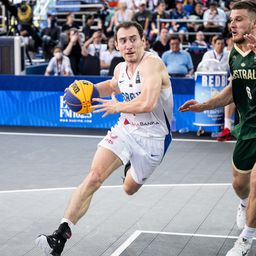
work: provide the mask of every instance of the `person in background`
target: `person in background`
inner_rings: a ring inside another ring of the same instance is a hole
[[[93,34],[96,31],[91,28],[93,26],[94,22],[94,16],[92,14],[88,14],[86,17],[85,21],[85,25],[82,29],[82,31],[84,35],[84,41],[86,41],[90,38],[91,38]]]
[[[84,43],[83,48],[82,46],[83,56],[89,55],[88,54],[92,56],[96,56],[100,58],[101,53],[107,49],[107,44],[103,43],[103,36],[104,36],[101,30],[97,30],[99,31],[94,32],[93,36],[88,40]]]
[[[203,32],[202,31],[198,31],[196,34],[196,40],[190,44],[194,47],[209,49],[210,48],[209,44],[205,41],[205,36]]]
[[[155,41],[152,46],[152,49],[156,52],[157,52],[160,57],[161,57],[164,52],[169,50],[170,49],[169,38],[169,32],[168,28],[165,28],[165,27],[161,29],[160,32],[159,40]]]
[[[172,36],[170,40],[170,50],[163,53],[162,58],[162,59],[165,64],[167,68],[167,70],[170,76],[175,77],[192,77],[194,72],[194,70],[191,55],[186,51],[181,50],[180,48],[180,44],[181,42],[179,37],[177,36]]]
[[[113,19],[114,19],[114,24],[116,28],[119,24],[120,24],[124,22],[131,21],[133,16],[133,11],[127,8],[127,4],[125,0],[120,0],[118,4],[118,8],[115,12]]]
[[[154,55],[158,56],[158,53],[152,49],[150,40],[148,40],[150,39],[146,37],[145,39],[144,37],[144,50],[147,52],[153,53]]]
[[[140,0],[139,3],[138,11],[135,13],[132,19],[132,20],[137,22],[138,23],[142,26],[144,31],[144,35],[147,36],[149,32],[149,27],[151,20],[151,16],[152,16],[150,11],[146,9],[146,0]]]
[[[72,27],[68,33],[68,40],[67,44],[62,48],[64,49],[63,52],[64,54],[69,57],[71,64],[72,70],[75,76],[79,74],[79,66],[81,55],[81,43],[79,33],[77,29]]]
[[[160,22],[160,24],[159,29],[157,22],[158,18],[163,19],[170,19],[170,15],[169,14],[166,10],[166,4],[164,0],[159,0],[157,4],[156,8],[152,16],[151,23],[150,39],[153,40],[154,40],[157,38],[159,31],[160,30],[165,27],[166,29],[167,27],[169,31],[170,22]]]
[[[203,5],[201,1],[199,1],[195,3],[192,11],[189,16],[189,20],[194,20],[195,22],[190,22],[187,24],[188,28],[188,32],[193,32],[202,31],[204,30],[203,23],[199,22],[196,22],[198,20],[203,20],[203,13],[204,15]],[[191,34],[189,36],[189,41],[191,42],[195,40],[195,35]]]
[[[53,55],[54,55],[50,60],[47,67],[45,72],[45,76],[51,76],[49,75],[60,76],[72,76],[73,74],[69,58],[64,55],[63,54],[61,46],[55,46],[53,51]]]
[[[180,38],[182,44],[183,43],[185,39],[185,36],[188,31],[187,23],[186,20],[188,19],[189,13],[185,11],[184,12],[183,4],[183,0],[176,0],[176,6],[174,10],[172,11],[171,15],[171,19],[182,20],[184,20],[184,22],[179,22],[173,21],[172,24],[171,29],[170,27],[169,32],[171,35],[177,32]]]
[[[226,26],[227,18],[225,12],[220,8],[218,8],[218,5],[216,1],[211,1],[209,7],[204,13],[203,17],[204,23],[204,31],[207,32],[223,32]]]
[[[68,31],[72,28],[74,28],[79,29],[79,25],[74,21],[74,13],[70,12],[71,13],[68,13],[66,17],[66,21],[62,26],[62,32]]]
[[[100,75],[108,75],[109,71],[109,69],[111,62],[114,57],[121,57],[120,53],[115,48],[115,42],[114,37],[112,37],[108,39],[107,48],[106,50],[101,52],[100,57],[100,64],[101,68]]]
[[[218,61],[219,61],[223,71],[227,71],[229,74],[229,66],[228,61],[229,53],[226,51],[224,51],[225,43],[225,39],[221,36],[214,36],[212,42],[213,49],[207,51],[204,55],[202,61],[204,61],[210,59],[214,59]]]
[[[43,53],[45,60],[50,60],[53,56],[53,50],[55,46],[59,43],[61,30],[60,29],[57,25],[56,22],[57,24],[56,18],[51,14],[47,14],[47,27],[44,28],[41,32],[42,43],[42,47]]]
[[[99,18],[99,27],[107,37],[110,37],[114,35],[114,32],[108,30],[111,21],[112,15],[113,17],[113,12],[109,7],[109,6],[108,2],[103,2],[102,7],[102,8],[98,10],[97,15]]]

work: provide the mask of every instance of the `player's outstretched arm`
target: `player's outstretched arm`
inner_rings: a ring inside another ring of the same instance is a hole
[[[205,110],[215,109],[215,108],[219,107],[223,107],[233,102],[232,92],[232,88],[231,83],[226,87],[216,96],[210,99],[205,102],[201,103],[199,103],[195,100],[190,100],[184,103],[178,110],[181,112],[185,112],[189,111],[196,112],[201,112]]]

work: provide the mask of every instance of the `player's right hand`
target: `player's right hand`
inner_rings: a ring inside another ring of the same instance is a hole
[[[204,110],[202,104],[199,103],[195,100],[190,100],[186,102],[181,106],[179,107],[178,111],[183,112],[191,111],[194,112],[202,112]]]

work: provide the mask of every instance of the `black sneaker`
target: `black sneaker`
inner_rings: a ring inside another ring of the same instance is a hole
[[[130,169],[131,165],[130,161],[128,161],[124,168],[124,177],[122,177],[124,183],[124,181],[126,176],[129,169]]]
[[[60,256],[64,248],[66,242],[71,236],[71,231],[67,223],[62,223],[56,231],[51,235],[41,235],[35,240],[36,246],[40,248],[45,254],[45,256],[49,256],[51,255],[56,256]]]

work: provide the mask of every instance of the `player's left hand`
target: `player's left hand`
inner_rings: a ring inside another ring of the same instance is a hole
[[[111,98],[112,99],[107,99],[95,98],[91,99],[94,101],[92,102],[98,102],[102,104],[92,105],[91,107],[96,110],[94,110],[93,113],[95,113],[106,112],[101,116],[104,117],[105,117],[110,114],[114,114],[118,113],[117,104],[120,102],[116,99],[115,94],[116,93],[112,93]]]
[[[251,50],[255,53],[256,53],[256,37],[254,35],[250,34],[246,34],[245,36],[244,34],[244,37],[247,41],[248,42],[248,46],[250,49]]]

